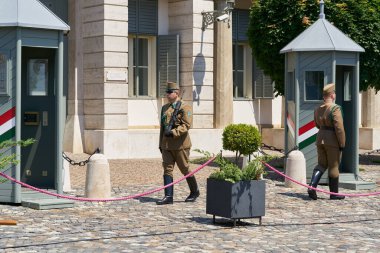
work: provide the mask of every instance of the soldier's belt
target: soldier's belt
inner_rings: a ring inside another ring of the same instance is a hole
[[[321,125],[320,129],[323,130],[335,131],[335,128],[334,127],[322,126]]]

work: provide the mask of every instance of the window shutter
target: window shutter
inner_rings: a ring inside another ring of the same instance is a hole
[[[167,83],[169,81],[175,82],[179,85],[179,35],[159,35],[158,38],[158,60],[157,58],[158,65],[158,79],[159,93],[160,97],[165,96],[165,92]]]
[[[265,75],[263,70],[258,67],[255,60],[253,60],[253,65],[252,63],[253,69],[253,78],[254,94],[254,98],[273,98],[274,88],[274,83],[269,76]]]
[[[243,42],[249,41],[248,40],[247,34],[249,23],[249,11],[241,10],[238,13],[238,28],[239,26],[238,33],[238,41]]]
[[[247,33],[248,29],[249,21],[249,11],[247,10],[233,10],[232,13],[232,37],[233,41],[238,42],[244,42],[248,41]]]
[[[236,10],[233,10],[232,13],[232,39],[233,41],[237,41],[238,25],[238,15]]]
[[[137,29],[137,0],[129,0],[128,5],[128,32],[136,34],[138,30]]]
[[[139,0],[139,10],[138,17],[139,23],[138,32],[141,34],[147,34],[156,35],[158,32],[158,1],[156,0]]]
[[[158,32],[158,0],[129,0],[128,9],[128,27],[129,33],[137,34],[156,35]]]

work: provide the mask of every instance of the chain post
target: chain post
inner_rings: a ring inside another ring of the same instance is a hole
[[[88,157],[88,159],[78,162],[76,162],[68,157],[63,151],[62,153],[62,157],[72,165],[74,165],[85,166],[89,161],[92,156],[97,153],[100,153],[100,149],[99,148],[95,148],[97,149]]]

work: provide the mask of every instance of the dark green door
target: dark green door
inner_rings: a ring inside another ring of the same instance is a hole
[[[57,134],[56,127],[56,111],[55,80],[55,59],[56,49],[23,47],[22,52],[22,79],[21,112],[22,118],[21,139],[34,138],[36,143],[21,149],[21,180],[26,183],[30,184],[37,187],[55,189],[56,167],[56,138]]]
[[[354,67],[348,66],[336,65],[336,103],[342,106],[343,114],[343,118],[346,137],[346,143],[345,148],[342,154],[341,166],[340,167],[340,172],[345,173],[354,173],[357,168],[354,168],[355,160],[354,153],[354,149],[352,141],[355,134],[354,130],[357,126],[354,121],[354,114],[357,113],[358,108],[354,108],[354,104],[352,100],[352,93],[353,81]]]

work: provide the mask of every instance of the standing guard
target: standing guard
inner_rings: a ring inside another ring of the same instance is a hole
[[[330,192],[338,193],[339,179],[339,167],[342,151],[345,146],[345,132],[343,122],[343,115],[341,107],[334,103],[336,98],[335,89],[335,84],[332,83],[325,86],[323,90],[323,95],[324,103],[314,110],[314,121],[316,126],[319,130],[316,141],[318,157],[318,165],[314,168],[310,184],[310,186],[316,188],[324,172],[328,167],[329,184]],[[308,196],[314,200],[317,200],[316,190],[308,189]],[[344,199],[344,196],[330,195],[330,199]]]
[[[162,154],[164,174],[164,185],[167,185],[173,182],[173,173],[174,165],[177,164],[182,174],[186,175],[190,173],[189,166],[189,159],[191,144],[189,132],[192,122],[192,111],[191,106],[182,102],[179,96],[179,88],[175,82],[168,82],[166,92],[168,103],[163,106],[161,110],[161,118],[159,142],[159,148]],[[194,202],[200,194],[199,191],[195,176],[186,178],[190,191],[190,195],[186,198],[185,202]],[[165,187],[165,194],[164,198],[156,202],[158,205],[173,204],[173,186]]]

